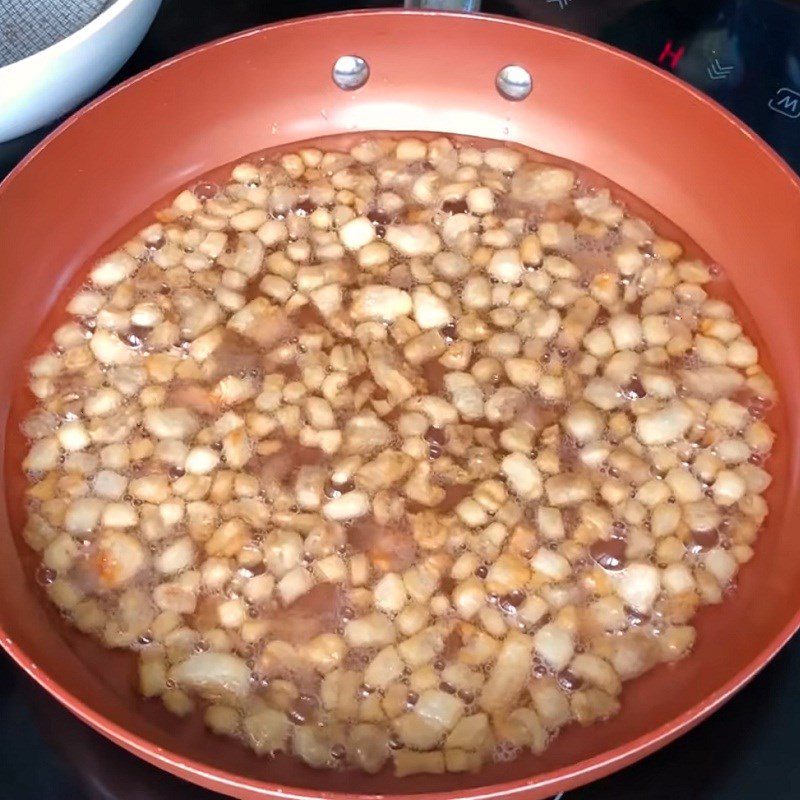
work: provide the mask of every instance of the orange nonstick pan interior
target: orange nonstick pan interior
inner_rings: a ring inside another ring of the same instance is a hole
[[[421,795],[434,798],[544,797],[624,767],[698,722],[753,676],[800,625],[800,433],[800,182],[761,140],[713,102],[655,68],[596,42],[523,22],[487,17],[383,11],[311,18],[255,30],[194,50],[126,84],[73,117],[18,167],[0,188],[0,432],[5,453],[0,507],[0,640],[22,667],[81,718],[134,753],[185,778],[239,798]],[[478,773],[404,778],[315,771],[286,759],[260,760],[239,746],[205,733],[197,723],[180,721],[133,694],[131,656],[109,652],[70,631],[45,604],[26,564],[19,539],[20,437],[6,425],[11,398],[40,329],[62,288],[100,251],[123,240],[118,231],[160,197],[213,167],[260,149],[331,134],[372,130],[438,131],[509,140],[585,164],[635,194],[687,232],[723,268],[745,303],[783,398],[773,420],[780,438],[770,466],[776,478],[768,496],[771,513],[752,562],[742,571],[738,589],[722,606],[705,608],[698,616],[698,643],[692,656],[675,666],[662,666],[625,686],[622,714],[604,725],[565,731],[543,756],[490,766]],[[358,91],[342,92],[331,80],[332,63],[344,54],[357,54],[369,62],[371,79]],[[508,102],[495,90],[495,74],[508,63],[524,66],[534,78],[533,93],[523,102]]]

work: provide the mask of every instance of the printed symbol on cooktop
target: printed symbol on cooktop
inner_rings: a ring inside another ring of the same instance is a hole
[[[710,78],[716,80],[724,79],[734,70],[734,66],[721,64],[718,58],[716,58],[707,65],[707,72]]]
[[[547,3],[556,3],[560,10],[564,10],[568,4],[569,4],[570,0],[546,0]]]
[[[795,119],[800,118],[800,93],[788,87],[781,87],[769,101],[768,105],[770,109],[791,119]]]
[[[667,61],[671,69],[675,70],[684,54],[686,50],[685,45],[675,47],[672,39],[668,39],[657,60],[658,64],[662,65]]]

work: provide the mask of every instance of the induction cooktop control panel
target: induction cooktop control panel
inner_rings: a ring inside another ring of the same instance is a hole
[[[689,0],[511,0],[510,4],[486,1],[482,4],[485,11],[508,13],[588,35],[637,55],[690,83],[725,106],[749,125],[786,159],[795,170],[800,172],[800,3],[796,0],[724,0],[717,2]]]

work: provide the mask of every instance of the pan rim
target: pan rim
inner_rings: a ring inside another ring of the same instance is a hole
[[[800,203],[800,179],[791,168],[759,135],[717,102],[673,75],[635,56],[588,37],[537,23],[495,15],[395,9],[373,9],[313,15],[255,27],[202,44],[160,63],[112,88],[74,113],[25,156],[0,184],[0,197],[13,190],[14,179],[59,136],[100,105],[126,89],[177,63],[220,46],[269,31],[348,17],[395,17],[400,14],[422,18],[448,16],[535,31],[578,43],[646,70],[656,79],[669,82],[712,112],[719,114],[780,170],[794,189]],[[751,680],[778,652],[800,628],[800,607],[789,621],[754,659],[715,691],[680,715],[625,743],[564,767],[536,776],[476,788],[424,793],[431,800],[490,800],[494,798],[510,797],[533,788],[544,791],[552,787],[566,790],[607,774],[660,748],[702,721]],[[94,709],[66,690],[48,673],[41,669],[7,633],[0,622],[0,645],[27,674],[80,719],[116,743],[153,764],[184,777],[218,787],[282,797],[291,800],[371,800],[385,795],[302,789],[241,776],[165,749],[130,731]],[[420,792],[412,792],[396,797],[413,797]]]

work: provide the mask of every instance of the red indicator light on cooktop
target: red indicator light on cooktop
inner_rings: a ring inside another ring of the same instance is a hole
[[[669,39],[665,44],[658,58],[658,63],[661,65],[668,64],[670,69],[675,70],[680,60],[685,52],[685,46],[675,47],[673,40]]]

